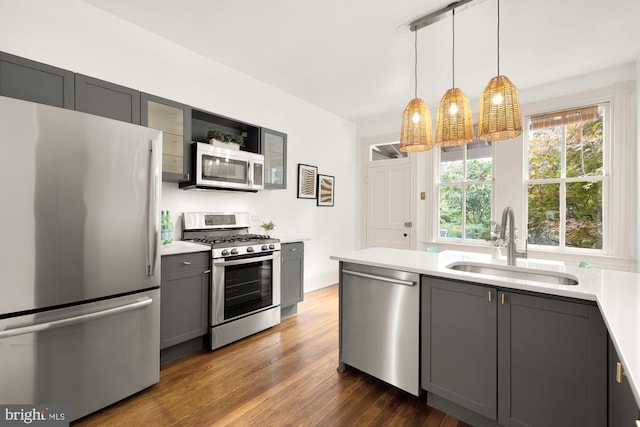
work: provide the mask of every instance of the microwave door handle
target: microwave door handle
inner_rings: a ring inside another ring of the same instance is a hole
[[[229,266],[245,264],[253,262],[265,261],[274,259],[274,254],[270,255],[264,256],[245,258],[236,260],[231,260],[227,261],[223,260],[219,261],[214,259],[213,263],[214,266]]]

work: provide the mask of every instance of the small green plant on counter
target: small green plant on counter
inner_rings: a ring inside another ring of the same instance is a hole
[[[217,140],[221,142],[233,143],[237,144],[242,147],[244,146],[244,138],[240,135],[236,135],[216,129],[217,130],[210,130],[207,132],[207,136],[209,139],[213,139]]]
[[[274,230],[275,225],[271,220],[268,222],[262,223],[261,226],[264,230],[265,232]]]
[[[494,246],[498,247],[505,246],[504,241],[499,238],[500,234],[501,224],[495,221],[491,221],[489,230],[482,234],[482,238],[490,243]]]

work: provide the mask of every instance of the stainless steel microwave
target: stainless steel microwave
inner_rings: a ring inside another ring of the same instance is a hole
[[[217,147],[209,144],[196,142],[192,144],[192,171],[190,180],[179,184],[181,188],[190,189],[218,189],[255,192],[264,189],[264,155],[243,151]]]

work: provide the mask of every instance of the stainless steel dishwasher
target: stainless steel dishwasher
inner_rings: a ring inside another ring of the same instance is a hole
[[[346,364],[417,396],[419,395],[419,316],[420,290],[418,274],[352,263],[340,262],[339,307],[340,324],[339,355],[339,371],[344,371]]]

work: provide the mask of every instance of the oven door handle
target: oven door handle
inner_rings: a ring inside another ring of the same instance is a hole
[[[271,254],[266,256],[250,257],[246,258],[227,261],[225,260],[213,260],[213,266],[230,266],[244,264],[251,262],[257,262],[262,261],[273,260],[275,255]]]

